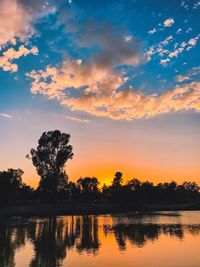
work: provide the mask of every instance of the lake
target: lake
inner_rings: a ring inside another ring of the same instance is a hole
[[[68,216],[56,217],[34,218],[27,219],[17,218],[5,219],[0,221],[0,267],[56,267],[61,266],[66,267],[97,267],[108,266],[125,267],[129,266],[140,267],[200,267],[200,212],[196,211],[180,212],[129,213],[113,215],[85,216]]]

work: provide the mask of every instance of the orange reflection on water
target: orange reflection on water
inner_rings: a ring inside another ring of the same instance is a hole
[[[116,266],[167,267],[175,266],[178,267],[187,266],[196,267],[200,265],[199,243],[200,229],[200,212],[181,212],[177,213],[125,214],[111,216],[70,216],[23,220],[1,222],[0,235],[0,266],[7,267],[13,266],[20,267],[30,266],[34,267],[38,266],[47,267],[71,266],[69,267],[82,266],[88,267],[95,266]]]

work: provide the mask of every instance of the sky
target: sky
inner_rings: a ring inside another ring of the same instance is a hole
[[[196,0],[185,1],[181,0],[160,1],[154,0],[84,0],[48,0],[0,0],[0,152],[0,170],[11,168],[21,168],[24,172],[23,181],[35,187],[39,179],[31,162],[25,156],[35,147],[40,136],[45,131],[58,129],[71,135],[70,143],[73,147],[74,158],[66,163],[66,170],[71,181],[76,181],[79,177],[94,176],[100,180],[101,184],[110,182],[116,171],[121,171],[125,181],[136,177],[142,181],[149,180],[155,183],[174,180],[180,183],[186,181],[194,181],[200,184],[200,79],[200,2]]]

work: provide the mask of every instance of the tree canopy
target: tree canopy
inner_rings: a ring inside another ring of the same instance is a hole
[[[32,148],[30,152],[33,164],[36,168],[38,174],[41,178],[39,185],[39,188],[44,191],[51,192],[57,192],[65,188],[68,180],[68,177],[64,169],[67,160],[72,159],[73,155],[72,151],[72,147],[69,143],[70,135],[65,133],[61,133],[58,129],[53,131],[44,132],[38,141],[38,145],[36,149]]]

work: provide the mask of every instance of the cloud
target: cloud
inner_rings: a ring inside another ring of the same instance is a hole
[[[166,59],[162,59],[160,60],[160,64],[165,65],[163,66],[167,65],[168,62],[170,62],[170,59],[168,58]]]
[[[98,59],[97,62],[80,63],[80,61],[65,60],[62,64],[56,67],[47,67],[45,71],[38,71],[40,72],[33,71],[28,74],[27,75],[34,80],[32,84],[32,93],[41,93],[51,98],[61,98],[66,93],[64,89],[69,88],[67,94],[83,94],[88,98],[95,92],[103,95],[110,94],[117,86],[117,88],[123,85],[123,78],[121,73],[117,73],[105,64],[99,64]],[[46,82],[49,78],[51,81],[50,83]]]
[[[188,52],[191,48],[195,47],[200,37],[200,35],[199,33],[196,37],[192,38],[188,41],[188,47],[186,49]]]
[[[183,31],[182,30],[180,27],[176,32],[176,34],[178,34]]]
[[[33,47],[30,49],[27,48],[23,45],[22,45],[17,49],[19,50],[16,50],[12,48],[10,48],[4,52],[2,56],[0,56],[0,68],[1,68],[5,71],[15,72],[18,70],[18,66],[15,62],[14,64],[13,61],[23,56],[27,56],[29,54],[37,55],[38,54],[38,50],[37,47]]]
[[[152,57],[155,53],[155,48],[156,47],[152,46],[145,52],[144,57],[144,61],[146,62],[150,62],[148,61],[152,60]]]
[[[170,18],[168,19],[167,19],[162,23],[164,24],[160,23],[159,22],[158,27],[155,27],[147,32],[151,35],[152,35],[157,32],[159,32],[163,31],[165,27],[171,27],[174,23],[174,19]],[[175,33],[179,33],[181,30],[182,29],[177,29],[179,30]]]
[[[78,64],[72,61],[64,61],[62,65],[55,67],[49,67],[42,71],[33,71],[28,75],[33,79],[32,86],[32,94],[40,93],[51,99],[56,99],[61,105],[69,108],[72,110],[84,111],[90,114],[116,119],[123,119],[130,120],[138,118],[150,117],[173,111],[190,110],[189,109],[200,111],[200,83],[192,83],[182,86],[178,86],[161,94],[146,95],[130,87],[123,90],[120,89],[122,85],[126,85],[122,74],[113,70],[98,69],[97,66],[84,64]]]
[[[167,48],[166,50],[166,47],[174,41],[174,39],[172,35],[171,35],[167,37],[162,41],[158,43],[158,45],[151,46],[146,52],[145,55],[146,62],[150,61],[154,57],[157,55],[161,57],[160,62],[163,66],[165,66],[167,62],[171,61],[172,58],[178,58],[178,57],[182,52],[187,51],[195,47],[200,37],[200,34],[193,38],[192,38],[186,42],[187,41],[184,41],[179,44],[180,43],[175,43],[173,44],[174,50]]]
[[[69,116],[65,116],[65,118],[71,120],[79,122],[87,123],[91,121],[87,119],[82,119],[75,117]]]
[[[8,119],[12,119],[12,116],[9,114],[4,113],[0,113],[0,116]]]
[[[141,62],[141,57],[139,45],[137,41],[133,36],[127,40],[126,35],[119,31],[114,31],[106,25],[101,23],[97,24],[91,21],[81,29],[76,29],[78,38],[74,40],[74,44],[82,48],[89,48],[94,53],[86,59],[80,59],[73,60],[69,58],[65,59],[59,64],[55,66],[47,66],[45,70],[32,71],[26,75],[32,79],[31,90],[32,94],[42,94],[48,98],[57,100],[62,106],[70,108],[73,111],[83,111],[96,116],[101,116],[116,119],[123,119],[130,120],[138,118],[149,117],[168,112],[192,109],[199,111],[199,105],[200,87],[199,83],[192,83],[180,87],[176,87],[161,94],[146,95],[135,88],[126,86],[127,76],[125,72],[120,70],[123,65],[135,66]],[[170,61],[174,51],[170,51],[165,47],[173,40],[173,36],[170,35],[157,45],[152,47],[145,55],[148,60],[156,53],[161,57],[168,56],[167,58],[162,58],[161,64],[165,64]]]
[[[179,75],[177,75],[176,78],[177,82],[180,82],[181,84],[181,82],[189,80],[191,78],[189,76]]]
[[[131,35],[126,35],[128,36],[124,36],[126,37],[124,38],[126,42],[130,42],[133,38],[133,36]]]
[[[38,19],[52,12],[55,12],[55,6],[51,6],[50,3],[40,0],[31,1],[27,0],[0,0],[0,19],[1,23],[0,32],[0,50],[8,44],[16,45],[18,41],[24,42],[28,39],[35,33],[34,22]]]
[[[149,34],[152,35],[155,33],[156,33],[157,29],[156,31],[156,28],[152,28],[154,29],[148,31]]]
[[[154,55],[158,55],[162,57],[167,54],[169,54],[169,50],[165,48],[169,43],[173,41],[173,37],[174,36],[170,35],[169,36],[164,39],[164,40],[160,42],[156,45],[151,46],[146,52],[144,55],[144,59],[145,58],[147,62],[151,60]],[[163,61],[164,63],[166,62],[164,61]]]
[[[90,22],[81,32],[79,40],[77,40],[76,44],[82,47],[98,47],[100,51],[95,54],[90,60],[96,64],[100,68],[112,68],[121,65],[136,65],[140,62],[140,58],[139,43],[133,36],[126,36],[124,39],[124,34],[119,31],[117,33],[112,30],[107,24]]]
[[[187,11],[189,9],[189,5],[185,2],[187,1],[181,1],[181,7],[186,9]]]
[[[114,69],[119,66],[125,65],[136,66],[140,61],[140,54],[137,41],[133,37],[127,42],[124,38],[124,34],[113,33],[111,29],[103,25],[90,24],[89,28],[86,28],[79,41],[79,46],[85,47],[88,46],[92,47],[98,45],[98,52],[91,56],[88,60],[84,62],[80,59],[73,61],[69,59],[65,60],[63,63],[56,67],[47,67],[45,71],[41,71],[37,72],[33,71],[27,75],[35,80],[32,84],[32,92],[37,93],[39,92],[46,95],[51,98],[60,97],[64,94],[63,90],[66,88],[70,88],[77,89],[75,93],[83,94],[89,98],[95,92],[103,95],[110,94],[116,87],[119,88],[124,82],[123,72],[119,73]],[[51,79],[52,83],[50,87],[45,81],[48,77]],[[44,78],[44,82],[40,80]],[[72,89],[68,94],[72,91]]]
[[[26,37],[32,35],[34,30],[31,24],[32,18],[32,14],[27,10],[25,8],[21,3],[16,0],[0,0],[0,18],[1,22],[0,35],[0,47],[3,46],[8,43],[15,45],[18,37],[20,41],[25,41]]]
[[[200,1],[196,1],[198,2],[194,3],[193,9],[196,9],[200,7]]]
[[[17,64],[12,62],[22,56],[26,56],[29,54],[38,55],[38,50],[35,46],[30,49],[26,48],[23,44],[28,44],[30,39],[36,32],[34,27],[34,23],[39,19],[55,11],[55,6],[50,4],[54,3],[50,0],[48,2],[41,0],[36,0],[32,1],[28,0],[0,0],[0,20],[1,24],[0,29],[0,67],[5,71],[16,72],[18,68]],[[15,49],[19,46],[18,50]],[[9,49],[6,48],[9,47]]]
[[[174,23],[174,19],[173,18],[169,18],[167,19],[163,22],[163,26],[166,27],[171,27]]]
[[[87,27],[80,37],[79,42],[79,46],[85,47],[89,46],[90,47],[98,45],[98,52],[91,56],[87,61],[83,62],[81,59],[75,60],[68,59],[63,61],[60,65],[53,67],[48,66],[45,71],[32,71],[27,75],[34,80],[32,83],[32,93],[41,93],[48,96],[50,98],[62,99],[62,104],[66,100],[62,96],[69,95],[68,99],[72,99],[77,100],[72,96],[75,94],[79,95],[81,99],[84,99],[82,104],[85,105],[85,100],[88,104],[92,100],[94,95],[98,96],[99,101],[95,101],[95,110],[99,108],[102,109],[103,99],[113,93],[116,89],[121,87],[127,80],[122,70],[121,72],[116,71],[116,67],[124,65],[136,66],[140,61],[140,55],[138,43],[133,37],[127,42],[124,38],[124,35],[120,33],[115,33],[106,25],[98,24],[98,25],[90,23],[89,27]],[[46,82],[50,78],[50,83]],[[73,102],[72,104],[72,110],[73,108]]]
[[[195,47],[199,38],[200,38],[200,35],[195,36],[197,37],[191,39],[186,43],[187,42],[182,42],[180,45],[176,44],[175,45],[176,49],[173,51],[166,53],[168,57],[167,59],[161,60],[163,62],[169,59],[170,57],[170,59],[175,57],[176,59],[179,55],[179,54],[186,50],[187,51],[191,50],[190,49]],[[159,54],[162,56],[164,55]]]
[[[192,68],[183,75],[177,75],[176,77],[176,81],[181,83],[182,82],[194,79],[195,77],[199,77],[200,75],[200,66],[197,66]]]

